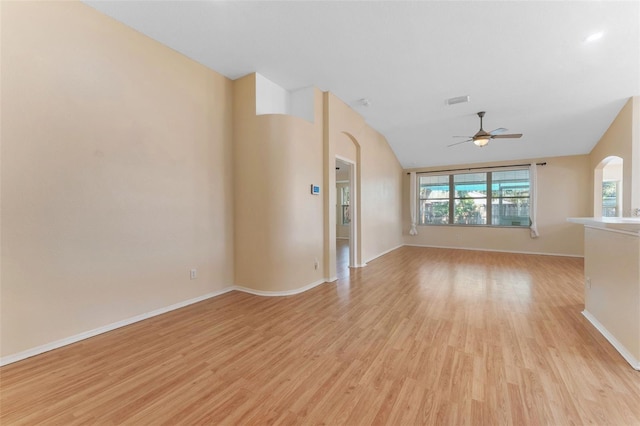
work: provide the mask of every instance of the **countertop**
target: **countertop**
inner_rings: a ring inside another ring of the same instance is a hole
[[[640,217],[571,217],[566,220],[570,222],[598,228],[622,231],[640,235]]]

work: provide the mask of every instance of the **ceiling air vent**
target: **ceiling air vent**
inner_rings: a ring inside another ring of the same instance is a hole
[[[465,103],[469,102],[470,98],[468,95],[466,96],[462,96],[450,98],[446,100],[446,104],[448,105],[452,105],[461,103]]]

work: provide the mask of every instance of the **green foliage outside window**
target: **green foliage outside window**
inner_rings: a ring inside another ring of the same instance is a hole
[[[446,175],[424,175],[419,177],[418,223],[422,225],[445,225],[449,224],[468,225],[517,226],[527,227],[530,225],[529,211],[530,197],[529,191],[530,187],[528,168],[500,171],[472,173],[465,173]]]

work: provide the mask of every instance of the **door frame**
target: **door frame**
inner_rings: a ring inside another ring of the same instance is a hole
[[[356,252],[358,247],[357,244],[357,235],[358,224],[357,220],[358,216],[357,212],[359,207],[357,201],[357,195],[355,182],[357,174],[356,171],[356,163],[355,161],[336,154],[334,163],[338,160],[349,165],[349,188],[351,220],[349,232],[349,267],[352,268],[357,267]],[[336,194],[332,204],[337,206],[337,190]],[[333,244],[335,246],[337,238],[337,234],[336,232]]]

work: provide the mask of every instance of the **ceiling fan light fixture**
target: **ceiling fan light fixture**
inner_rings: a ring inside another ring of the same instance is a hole
[[[472,142],[479,147],[483,147],[487,145],[491,140],[495,138],[506,139],[517,139],[523,136],[521,133],[513,134],[507,134],[503,133],[508,130],[503,128],[498,128],[494,130],[489,133],[483,129],[483,118],[485,114],[484,110],[477,113],[480,120],[480,128],[476,134],[472,136],[453,136],[456,137],[460,137],[469,138],[461,142],[456,142],[447,146],[451,146],[458,145],[463,143]]]
[[[482,137],[475,138],[473,141],[474,144],[479,147],[483,147],[487,145],[489,143],[490,139],[490,137],[488,136],[480,136]]]

